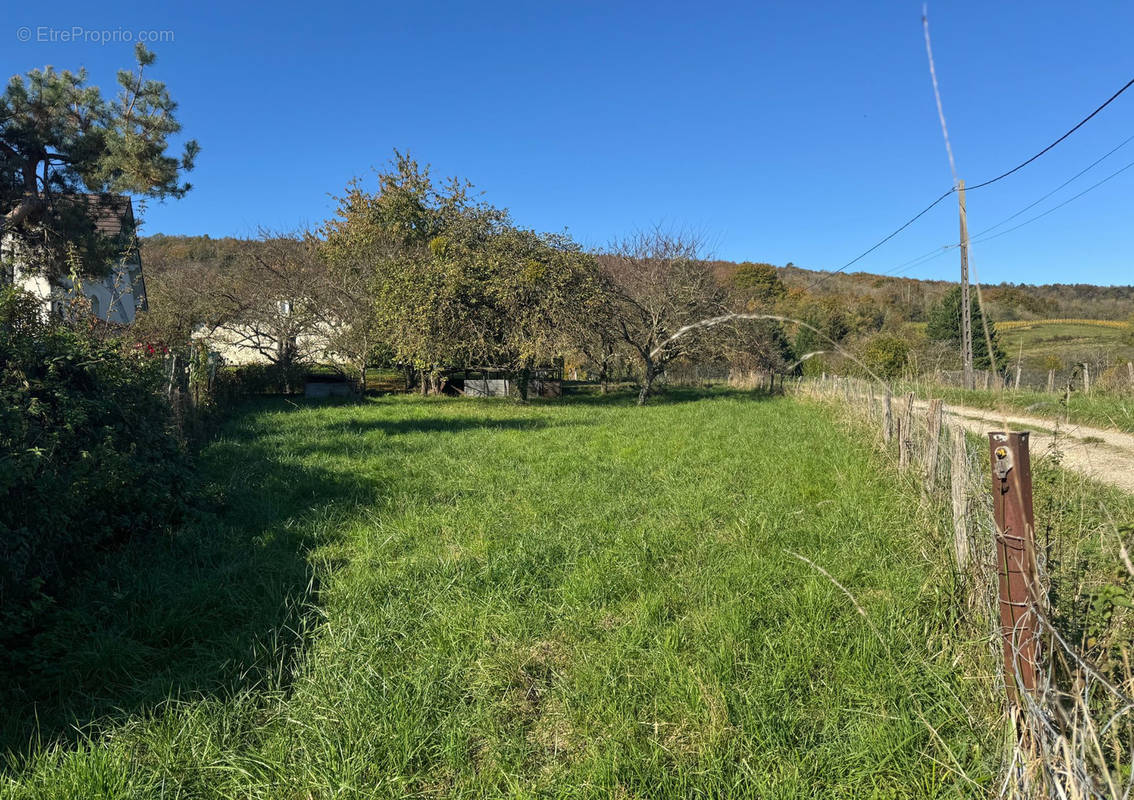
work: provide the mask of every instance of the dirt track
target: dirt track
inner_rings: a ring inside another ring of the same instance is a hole
[[[1098,481],[1112,485],[1134,494],[1134,435],[1069,423],[1060,423],[1054,420],[966,407],[946,405],[945,412],[953,421],[974,432],[983,434],[993,430],[1031,430],[1031,451],[1034,457],[1044,455],[1057,448],[1063,453],[1062,467],[1074,470]]]

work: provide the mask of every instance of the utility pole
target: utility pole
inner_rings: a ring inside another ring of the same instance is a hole
[[[963,388],[967,390],[973,389],[973,354],[970,291],[968,275],[968,253],[969,239],[967,227],[967,218],[964,180],[958,180],[958,187],[960,223],[961,292],[962,348],[963,376]]]

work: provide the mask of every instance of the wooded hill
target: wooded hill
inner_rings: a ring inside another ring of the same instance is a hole
[[[1134,310],[1134,286],[1099,286],[1088,284],[1045,284],[1041,285],[1001,283],[981,286],[989,317],[996,321],[1060,318],[1126,320]],[[879,275],[865,272],[831,273],[801,268],[790,263],[777,271],[788,288],[802,289],[817,295],[876,299],[889,308],[901,311],[909,321],[925,321],[929,308],[938,303],[954,282]],[[726,277],[738,266],[730,262],[719,262],[720,275]]]
[[[953,282],[878,275],[865,272],[841,273],[836,274],[801,268],[790,263],[775,270],[789,290],[844,300],[847,307],[872,306],[885,315],[899,317],[912,322],[927,321],[930,308],[939,303]],[[1134,286],[1099,286],[1088,284],[1050,284],[1038,285],[1001,283],[981,287],[989,318],[995,321],[1064,318],[1126,321],[1134,311]],[[143,267],[156,271],[192,264],[222,267],[246,255],[255,241],[230,237],[188,236],[158,234],[142,239]],[[737,262],[713,261],[714,270],[723,285],[729,285],[739,266]]]

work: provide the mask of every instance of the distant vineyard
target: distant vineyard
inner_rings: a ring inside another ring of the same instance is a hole
[[[1038,325],[1065,324],[1092,325],[1116,329],[1124,329],[1128,327],[1127,322],[1112,320],[1086,319],[1041,319],[1039,320],[1017,320],[997,322],[996,327],[1003,331],[1026,328]]]

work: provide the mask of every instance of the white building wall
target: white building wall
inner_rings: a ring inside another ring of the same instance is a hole
[[[115,266],[106,277],[83,277],[80,282],[83,295],[91,300],[92,312],[100,318],[111,322],[128,325],[133,323],[144,299],[140,291],[135,291],[135,276],[141,273],[137,262]],[[43,275],[26,271],[17,263],[12,268],[11,277],[14,285],[40,299],[44,304],[45,315],[76,296],[74,284],[69,278],[61,278],[54,287]],[[7,245],[4,249],[6,258],[12,259],[13,248]]]
[[[264,338],[257,341],[250,329],[240,326],[211,329],[199,327],[192,335],[193,341],[204,341],[210,350],[219,354],[225,364],[240,366],[255,364],[270,364],[271,360],[256,344],[262,344],[270,349],[276,344]],[[327,337],[319,335],[306,334],[298,336],[296,344],[298,352],[304,360],[316,363],[335,363],[336,361],[327,351]]]

